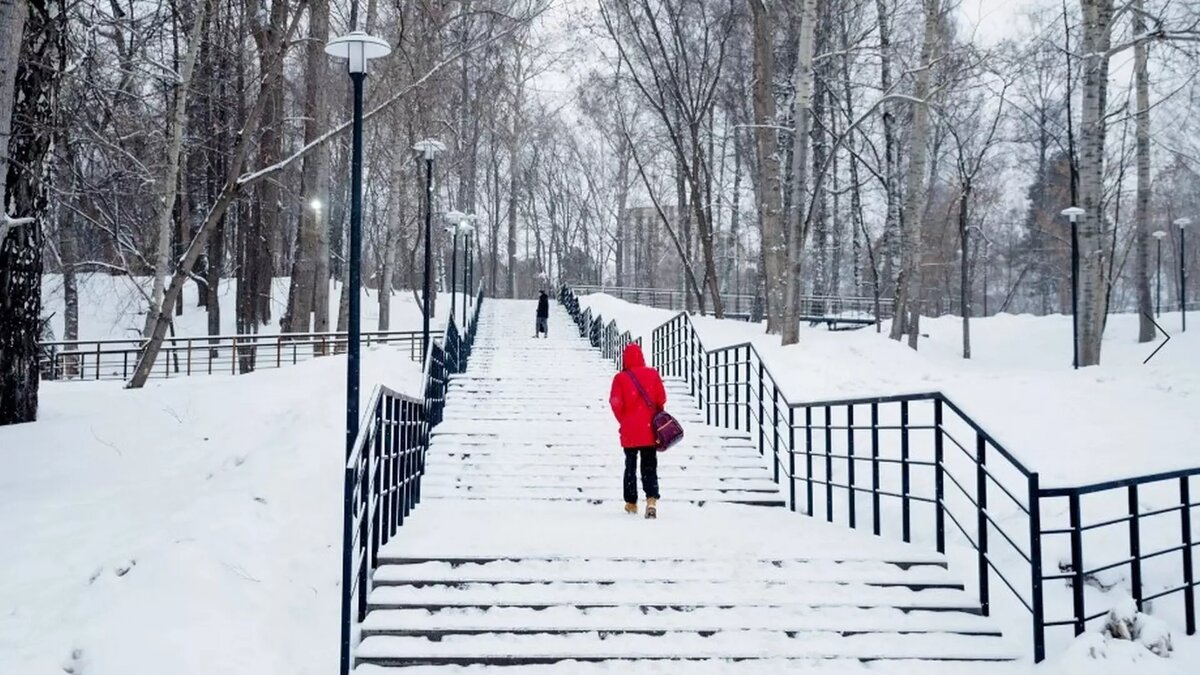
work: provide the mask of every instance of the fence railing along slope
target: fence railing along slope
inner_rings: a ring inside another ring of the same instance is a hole
[[[344,488],[343,557],[340,673],[348,675],[353,667],[353,646],[356,640],[355,628],[366,617],[368,596],[379,549],[392,538],[421,499],[421,483],[431,431],[442,419],[450,376],[465,371],[474,343],[483,296],[482,283],[475,297],[475,305],[463,332],[450,316],[440,340],[432,340],[425,357],[422,380],[422,399],[406,395],[378,385],[373,392],[357,437],[345,465]]]
[[[150,377],[163,378],[209,374],[235,374],[266,368],[276,368],[309,360],[325,354],[340,353],[346,349],[348,334],[344,332],[309,332],[311,333],[244,334],[166,338]],[[50,341],[39,343],[40,352],[39,367],[44,380],[94,380],[129,379],[147,342],[143,338],[121,339]],[[412,360],[419,361],[422,357],[422,331],[364,331],[360,337],[365,346],[380,344],[406,347]]]
[[[1181,619],[1189,636],[1196,632],[1196,534],[1191,516],[1200,503],[1192,497],[1200,467],[1082,485],[1048,486],[957,404],[941,392],[791,403],[780,389],[780,380],[750,342],[708,350],[686,314],[679,314],[653,331],[652,363],[667,377],[684,379],[710,424],[747,431],[754,436],[761,454],[769,457],[775,482],[786,482],[789,508],[879,535],[932,544],[939,552],[947,552],[947,539],[972,550],[981,612],[990,615],[995,601],[1016,601],[1030,616],[1033,657],[1038,661],[1045,659],[1047,629],[1070,626],[1076,635],[1109,612],[1113,600],[1102,593],[1111,573],[1124,571],[1138,610],[1146,611],[1155,600],[1155,613]],[[564,287],[561,299],[595,347],[608,348],[604,337],[620,329],[583,309],[573,291]],[[992,596],[994,580],[1007,589],[1006,598]],[[1068,582],[1048,589],[1047,582]]]

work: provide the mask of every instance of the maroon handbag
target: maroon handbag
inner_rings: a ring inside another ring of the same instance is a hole
[[[683,438],[684,432],[680,423],[671,415],[664,410],[659,409],[654,415],[651,422],[656,441],[657,451],[664,451],[676,444]],[[647,406],[655,410],[656,407],[636,377],[631,372],[625,371],[633,382]]]

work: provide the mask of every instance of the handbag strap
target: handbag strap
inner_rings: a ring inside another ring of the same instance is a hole
[[[657,412],[657,406],[655,406],[640,382],[632,372],[627,370],[625,373],[633,382],[636,388],[647,406],[648,407]]]

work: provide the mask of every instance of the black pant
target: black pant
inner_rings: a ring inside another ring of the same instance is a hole
[[[638,501],[637,480],[637,464],[639,453],[641,458],[641,465],[642,485],[647,497],[658,499],[660,495],[659,491],[657,469],[657,449],[653,447],[625,448],[624,497],[626,503],[634,503]]]

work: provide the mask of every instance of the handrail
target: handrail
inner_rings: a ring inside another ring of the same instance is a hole
[[[347,332],[308,332],[300,333],[179,336],[165,338],[161,357],[151,372],[152,377],[172,377],[219,373],[230,374],[297,363],[315,358],[331,351],[338,352],[344,349],[348,338]],[[47,380],[74,379],[102,380],[109,379],[128,379],[147,343],[143,338],[49,341],[39,343],[40,354],[39,365],[42,377]],[[363,331],[361,337],[365,344],[408,344],[411,358],[419,359],[420,331]]]
[[[1196,576],[1191,518],[1200,501],[1192,501],[1193,480],[1200,482],[1200,467],[1116,479],[1084,485],[1043,487],[1038,472],[1031,470],[942,391],[790,403],[752,341],[706,350],[688,314],[681,312],[653,330],[653,362],[665,375],[683,378],[709,423],[748,432],[764,457],[770,453],[774,481],[787,484],[789,508],[797,511],[802,488],[805,514],[857,528],[868,525],[875,536],[898,528],[903,541],[930,537],[938,552],[945,552],[948,531],[976,552],[979,607],[985,615],[991,612],[991,580],[998,579],[1031,616],[1033,658],[1039,662],[1046,657],[1046,629],[1071,625],[1077,635],[1109,609],[1098,612],[1085,593],[1086,577],[1101,570],[1128,569],[1132,596],[1140,609],[1152,599],[1181,594],[1187,634],[1196,632]],[[1085,534],[1115,528],[1128,540],[1128,554],[1112,561],[1085,557]],[[1154,584],[1145,581],[1145,562],[1180,555],[1181,571],[1169,570]],[[564,287],[561,297],[578,321],[591,316],[571,290]],[[1069,564],[1049,558],[1065,537]],[[1064,611],[1061,595],[1070,593],[1070,609]],[[1071,581],[1065,589],[1046,582]],[[1089,496],[1090,512],[1084,510],[1082,496]],[[1145,529],[1148,522],[1157,528],[1151,535]],[[884,511],[885,500],[897,508]],[[607,328],[618,330],[615,320]]]
[[[421,480],[426,468],[426,457],[432,430],[442,419],[450,377],[465,370],[476,333],[483,299],[483,285],[481,281],[466,327],[458,328],[453,316],[449,317],[440,340],[431,338],[423,363],[420,398],[398,393],[382,385],[375,386],[345,465],[343,504],[343,539],[340,673],[348,675],[353,668],[353,645],[357,638],[354,630],[365,618],[379,549],[394,536],[421,499]]]

